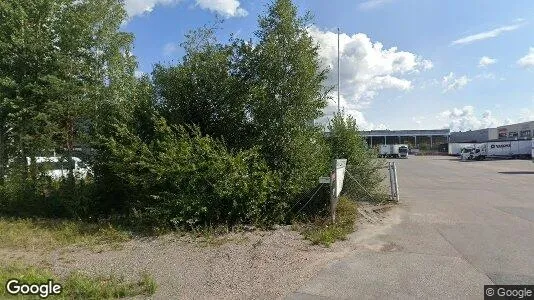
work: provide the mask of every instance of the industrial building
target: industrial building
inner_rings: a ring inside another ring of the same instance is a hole
[[[449,142],[450,134],[450,129],[437,129],[435,130],[383,130],[361,131],[361,135],[365,138],[370,147],[376,146],[382,144],[406,144],[418,149],[420,145],[428,145],[432,149],[437,148],[434,146],[445,144]]]
[[[534,136],[534,121],[520,123],[505,125],[500,127],[456,132],[452,132],[448,129],[422,130],[381,130],[361,131],[361,135],[366,139],[367,143],[370,147],[376,147],[383,144],[406,144],[413,148],[442,151],[447,152],[447,143],[481,143],[494,140],[527,139],[532,139]]]
[[[500,139],[531,139],[534,135],[534,120],[529,122],[526,122],[501,126],[496,128],[489,128],[477,130],[460,132],[451,132],[450,137],[450,143],[460,143],[464,142],[473,143],[478,143]]]
[[[451,132],[450,137],[450,143],[478,143],[485,142],[489,140],[494,140],[498,138],[497,128],[485,128],[487,129],[474,130],[455,132]]]

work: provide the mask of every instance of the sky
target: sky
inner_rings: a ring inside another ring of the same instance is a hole
[[[353,115],[362,130],[383,129],[436,129],[449,128],[454,131],[464,131],[534,120],[534,1],[528,0],[467,0],[331,0],[293,0],[302,15],[308,10],[315,17],[307,31],[318,44],[322,67],[331,69],[325,85],[337,86],[337,28],[340,28],[340,104],[345,113]],[[242,0],[125,0],[125,7],[130,19],[123,25],[123,30],[135,33],[134,52],[138,59],[138,74],[151,73],[155,64],[177,64],[185,52],[179,45],[188,31],[215,22],[217,17],[224,20],[216,34],[221,41],[227,41],[231,34],[247,40],[253,38],[258,16],[265,12],[268,1]],[[334,91],[322,122],[326,122],[337,109],[337,95]]]

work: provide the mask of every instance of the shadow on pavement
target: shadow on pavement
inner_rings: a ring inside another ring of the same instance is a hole
[[[512,175],[534,175],[534,171],[506,171],[504,172],[497,172],[501,174]]]

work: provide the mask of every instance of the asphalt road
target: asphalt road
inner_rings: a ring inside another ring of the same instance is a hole
[[[441,299],[483,299],[483,284],[534,284],[534,163],[526,160],[513,160],[462,162],[450,157],[411,157],[406,160],[396,160],[398,167],[401,204],[388,213],[385,223],[366,226],[350,236],[355,246],[346,256],[330,264],[288,298],[293,299],[404,299],[408,298]]]

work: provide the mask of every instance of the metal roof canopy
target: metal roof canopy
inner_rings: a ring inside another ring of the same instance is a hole
[[[439,129],[437,130],[382,130],[362,131],[360,132],[362,136],[369,137],[374,137],[395,136],[395,137],[402,136],[450,136],[450,129]]]

